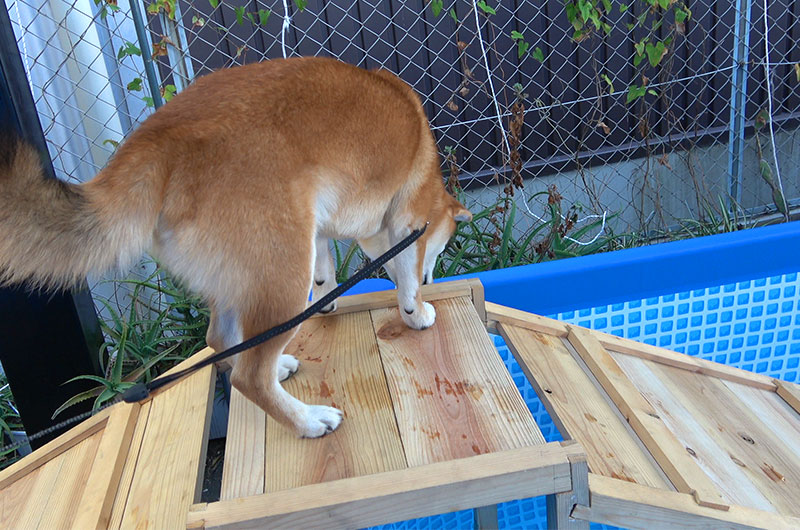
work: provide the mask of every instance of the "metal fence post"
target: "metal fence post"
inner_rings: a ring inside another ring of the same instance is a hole
[[[149,41],[147,29],[140,9],[139,0],[130,0],[131,16],[136,30],[137,38],[142,55],[147,80],[155,109],[159,108],[163,103],[160,91],[158,78],[153,64],[151,54],[152,46]]]
[[[167,15],[159,12],[159,20],[165,30],[166,36],[169,40],[167,47],[167,54],[172,72],[173,82],[178,92],[184,90],[194,79],[195,74],[188,53],[188,45],[185,31],[181,23],[181,17],[180,2],[176,2],[175,7],[174,19]]]
[[[728,159],[729,195],[727,199],[729,210],[733,211],[741,203],[742,189],[743,157],[745,138],[745,120],[746,90],[748,74],[749,42],[751,27],[750,21],[751,7],[751,0],[737,0],[735,14],[736,18],[734,28],[733,64],[731,90]]]

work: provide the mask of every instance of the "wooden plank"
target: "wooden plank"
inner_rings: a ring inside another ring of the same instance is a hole
[[[107,528],[113,503],[135,427],[140,407],[139,404],[121,403],[113,406],[96,454],[92,460],[91,469],[85,488],[78,504],[78,512],[74,524],[74,528]]]
[[[165,390],[152,399],[146,426],[122,520],[122,527],[174,528],[184,524],[187,512],[195,498],[200,468],[204,461],[205,436],[215,381],[215,371],[213,366],[208,366]]]
[[[61,453],[35,470],[36,479],[21,505],[15,507],[19,512],[16,516],[14,522],[8,528],[37,528],[44,514],[45,507],[50,497],[57,488],[59,475],[65,459],[65,453]]]
[[[0,490],[42,465],[104,428],[110,413],[110,408],[107,408],[90,417],[22,459],[0,472]]]
[[[588,479],[588,463],[585,455],[569,456],[571,468],[572,492],[548,495],[546,499],[547,519],[547,529],[576,529],[588,530],[589,522],[571,517],[576,505],[588,506],[590,502]]]
[[[579,327],[571,326],[568,338],[570,342],[589,367],[605,390],[631,425],[678,491],[692,494],[700,505],[726,510],[729,506],[715,485],[685,450],[683,446],[666,426],[650,403],[648,403],[622,371],[619,366],[590,331]]]
[[[25,504],[30,497],[33,490],[43,474],[42,470],[44,466],[40,466],[10,484],[6,487],[0,490],[0,528],[16,528],[20,527],[20,520],[23,516]]]
[[[496,330],[498,322],[514,326],[519,328],[526,329],[549,335],[564,337],[568,335],[568,329],[566,324],[562,322],[489,302],[486,302],[486,324],[490,331]]]
[[[657,362],[699,373],[703,373],[724,379],[768,390],[776,390],[776,383],[769,377],[679,353],[662,348],[600,332],[593,331],[598,341],[609,350],[633,355]],[[556,336],[566,336],[568,332],[568,325],[562,322],[488,302],[486,302],[487,318],[487,328],[494,330],[497,322],[504,322],[518,327]]]
[[[483,285],[478,278],[470,278],[472,279],[462,280],[469,284],[472,290],[472,301],[480,320],[485,324],[487,319],[486,314],[486,305],[484,289]]]
[[[265,477],[265,457],[267,416],[263,409],[245,397],[236,389],[232,387],[229,408],[228,425],[223,466],[220,500],[227,500],[264,493]]]
[[[592,472],[649,486],[665,488],[672,487],[665,480],[647,451],[637,444],[635,435],[615,408],[607,402],[601,390],[596,387],[559,338],[504,323],[498,326],[501,334],[564,437],[578,440],[586,450],[589,467]]]
[[[216,353],[212,348],[206,347],[167,371],[162,375],[169,375],[185,369],[197,364]],[[176,384],[172,383],[153,392],[150,397],[152,397]]]
[[[589,484],[591,495],[591,506],[577,505],[573,511],[573,516],[588,521],[634,529],[651,530],[655,528],[707,529],[726,528],[734,529],[767,528],[771,530],[787,530],[800,528],[800,519],[733,505],[727,512],[697,505],[692,496],[684,493],[666,491],[600,476],[595,474],[589,474]]]
[[[122,521],[134,476],[137,466],[152,403],[152,401],[148,400],[141,403],[137,421],[118,485],[111,512],[109,527],[111,529],[121,529]]]
[[[572,493],[567,493],[553,494],[546,497],[546,506],[547,530],[588,530],[590,527],[589,522],[581,519],[576,519],[571,516],[573,509],[575,505],[572,501]]]
[[[685,407],[680,397],[684,392],[671,386],[667,378],[662,378],[652,372],[662,366],[640,358],[621,354],[612,354],[619,365],[648,401],[654,405],[660,417],[679,440],[695,461],[717,486],[725,499],[732,503],[756,509],[776,512],[775,507],[763,496],[746,471],[734,461],[716,439],[716,429],[707,429],[703,419],[697,417]]]
[[[58,457],[63,462],[47,499],[44,503],[41,517],[36,528],[84,528],[73,523],[79,507],[79,502],[86,487],[93,461],[102,437],[102,433],[97,432]],[[28,508],[34,502],[31,498],[27,504]]]
[[[688,372],[672,367],[650,363],[648,367],[674,397],[688,412],[714,441],[718,448],[706,451],[717,461],[731,459],[753,485],[757,493],[765,498],[779,513],[800,516],[800,460],[790,447],[798,442],[783,440],[750,409],[750,404],[744,402],[721,381],[714,378]],[[746,498],[740,501],[745,506],[753,506],[753,500]],[[693,453],[701,450],[692,447]]]
[[[777,394],[790,406],[797,412],[800,413],[800,386],[784,381],[773,379],[773,381],[776,386]]]
[[[372,317],[408,465],[413,466],[536,444],[544,443],[544,439],[485,330],[468,297],[440,300],[434,303],[437,313],[436,325],[424,331],[411,330],[402,322],[397,309],[372,310]]]
[[[493,530],[498,528],[498,513],[497,504],[475,508],[473,512],[473,521],[475,530]]]
[[[401,470],[311,485],[270,494],[193,506],[186,525],[191,528],[243,528],[266,527],[305,528],[321,527],[332,528],[357,528],[502,502],[569,490],[571,486],[569,456],[580,454],[580,447],[576,444],[563,446],[557,442],[408,468]]]
[[[318,439],[300,439],[268,417],[266,432],[265,489],[267,493],[321,482],[405,468],[406,463],[369,313],[361,312],[334,316],[307,321],[285,350],[300,359],[301,367],[298,373],[284,383],[286,390],[306,403],[332,406],[344,411],[344,420],[336,431]]]
[[[397,290],[389,290],[346,296],[338,298],[336,315],[346,314],[356,312],[393,307],[397,307]],[[448,298],[468,296],[473,297],[473,282],[464,280],[435,283],[421,286],[421,294],[423,299],[429,302]],[[324,318],[329,315],[316,314],[314,318]]]
[[[73,520],[79,499],[84,486],[93,455],[102,434],[95,432],[71,447],[70,450],[59,454],[10,484],[0,492],[0,528],[33,528],[68,527]]]
[[[636,356],[652,361],[686,370],[752,386],[756,388],[775,391],[777,386],[772,379],[766,376],[698,358],[650,345],[598,332],[593,332],[599,342],[609,350]]]
[[[759,420],[761,424],[768,429],[788,452],[797,460],[800,456],[800,414],[787,403],[779,394],[728,381],[723,381],[724,385],[744,404],[750,414]],[[800,490],[797,498],[800,502]]]

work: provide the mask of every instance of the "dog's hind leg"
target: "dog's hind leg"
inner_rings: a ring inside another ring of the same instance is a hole
[[[315,239],[315,256],[313,294],[312,301],[315,302],[330,292],[337,287],[334,262],[330,251],[329,242],[327,238],[318,235]],[[319,312],[324,313],[328,313],[336,310],[337,305],[335,301],[325,307]]]
[[[312,438],[323,436],[337,428],[343,417],[342,412],[332,407],[316,405],[307,405],[287,392],[279,383],[283,366],[281,353],[296,333],[296,329],[278,336],[255,348],[241,353],[232,371],[231,379],[232,385],[249,399],[258,405],[277,421],[301,437]],[[272,324],[263,319],[254,318],[247,322],[245,329],[246,335],[254,335],[259,330]],[[303,309],[302,305],[293,305],[299,312]]]
[[[206,343],[216,352],[220,352],[242,342],[243,340],[241,324],[235,311],[231,309],[227,309],[221,310],[212,303],[209,303],[210,311],[209,326],[206,335]],[[217,362],[217,368],[221,371],[226,371],[233,367],[236,356]]]
[[[235,311],[231,309],[225,310],[215,309],[212,304],[209,326],[206,336],[207,345],[219,352],[243,342],[242,327]],[[292,355],[280,354],[278,366],[278,381],[284,381],[296,373],[300,365],[299,361]],[[233,367],[238,355],[217,362],[217,369],[225,372]]]
[[[287,358],[295,359],[282,353],[296,332],[296,328],[239,354],[231,375],[231,382],[240,392],[263,409],[276,420],[299,436],[312,438],[321,436],[336,429],[342,420],[342,412],[332,407],[306,404],[289,394],[278,382],[285,376]],[[264,252],[263,259],[257,261],[261,266],[257,269],[259,277],[254,275],[248,278],[248,283],[258,287],[252,289],[240,312],[244,338],[249,338],[290,319],[304,310],[312,281],[313,267],[313,240],[310,232],[306,244],[296,232],[282,238],[275,233],[271,243],[281,248],[281,260],[267,254],[272,249],[252,249]]]

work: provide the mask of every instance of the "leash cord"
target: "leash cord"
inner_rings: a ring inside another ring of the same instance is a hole
[[[297,326],[318,312],[360,281],[379,269],[383,265],[417,240],[427,230],[427,222],[424,227],[413,231],[410,235],[366,266],[300,314],[289,320],[255,336],[239,344],[204,359],[196,364],[177,372],[157,378],[147,383],[139,383],[126,390],[121,396],[124,401],[130,403],[135,403],[147,398],[150,392],[166,385],[207,366],[259,345],[276,336],[284,333]]]
[[[205,367],[259,345],[297,326],[318,312],[356,284],[370,275],[409,246],[423,235],[429,223],[427,223],[420,229],[414,230],[411,234],[370,263],[307,309],[293,318],[226,350],[216,353],[189,367],[174,373],[157,378],[147,383],[138,383],[129,388],[113,400],[95,410],[83,413],[63,421],[16,442],[0,447],[0,454],[16,449],[34,440],[45,436],[84,419],[122,401],[129,403],[136,403],[147,398],[151,392]]]

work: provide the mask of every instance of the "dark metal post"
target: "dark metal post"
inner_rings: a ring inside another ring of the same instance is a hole
[[[22,287],[0,289],[0,361],[7,377],[25,429],[31,435],[68,416],[91,409],[90,400],[72,408],[63,417],[51,421],[52,413],[70,397],[93,386],[89,382],[63,383],[78,375],[99,374],[98,353],[103,340],[91,298],[87,290],[68,293],[32,293]],[[0,129],[18,134],[39,150],[48,178],[55,178],[34,102],[15,40],[7,10],[0,8]],[[60,433],[56,432],[33,442],[34,447],[41,445]]]
[[[734,27],[733,66],[731,83],[730,120],[729,138],[728,187],[728,200],[729,210],[733,211],[740,205],[741,201],[745,138],[745,124],[746,90],[748,74],[750,24],[751,0],[736,0],[736,15]]]
[[[147,34],[145,23],[140,10],[139,0],[130,0],[131,13],[143,59],[147,81],[153,101],[154,106],[157,110],[163,103],[159,86],[158,80],[151,56],[151,48]]]

